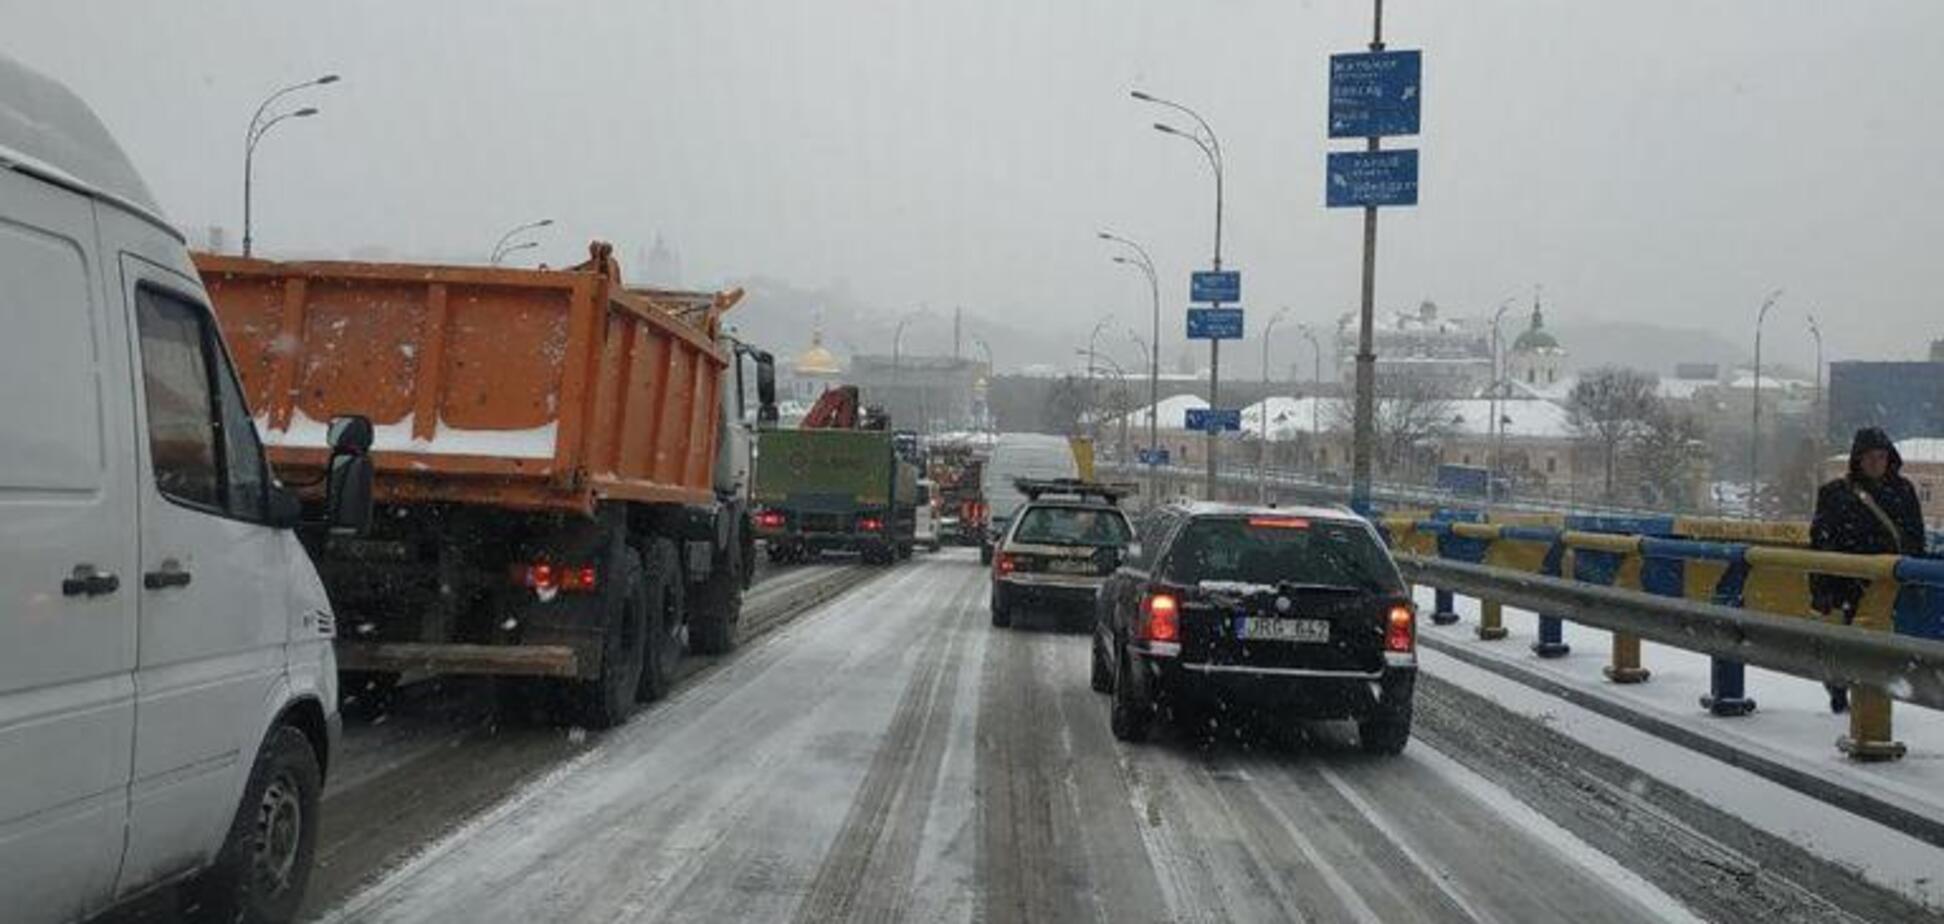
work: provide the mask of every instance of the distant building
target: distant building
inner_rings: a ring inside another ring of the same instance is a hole
[[[1380,382],[1422,387],[1432,393],[1453,396],[1469,395],[1490,384],[1492,377],[1492,348],[1489,323],[1476,318],[1443,318],[1436,303],[1426,300],[1414,312],[1406,311],[1377,318],[1372,331],[1376,359],[1375,374]],[[1346,383],[1353,381],[1359,329],[1354,315],[1346,313],[1339,322],[1335,344],[1340,374]]]
[[[988,371],[984,362],[948,356],[903,355],[896,357],[881,355],[858,355],[853,357],[846,382],[859,386],[865,404],[879,406],[889,413],[893,428],[923,432],[936,432],[972,429],[983,423]]]
[[[1847,446],[1855,430],[1865,426],[1881,426],[1899,441],[1914,437],[1944,437],[1944,362],[1892,362],[1846,361],[1829,364],[1827,404],[1828,408],[1827,436],[1832,446]]]
[[[1545,329],[1541,307],[1535,299],[1530,320],[1530,326],[1516,338],[1505,358],[1507,377],[1516,382],[1542,389],[1557,385],[1561,382],[1564,362],[1567,352],[1554,335]]]
[[[682,287],[682,268],[680,256],[669,246],[658,232],[652,248],[642,252],[640,258],[640,270],[630,275],[643,285],[673,288]]]

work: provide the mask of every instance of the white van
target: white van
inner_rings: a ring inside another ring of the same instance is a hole
[[[917,496],[915,507],[914,544],[932,552],[937,552],[942,547],[938,531],[939,519],[935,495],[936,485],[931,479],[920,479],[917,483]]]
[[[295,529],[303,512],[297,498],[271,478],[208,301],[179,234],[161,217],[141,180],[90,108],[64,87],[0,55],[0,916],[9,922],[72,922],[151,890],[177,884],[190,918],[278,922],[293,916],[306,881],[318,824],[318,799],[337,729],[332,610]],[[369,514],[368,421],[339,421],[326,512],[336,526],[355,530]]]
[[[1070,440],[1060,436],[1026,433],[1006,433],[999,436],[990,459],[983,469],[982,491],[990,513],[987,532],[981,539],[981,562],[990,565],[993,552],[993,544],[1004,531],[1012,513],[1026,500],[1014,484],[1020,478],[1046,479],[1077,478],[1079,471]]]

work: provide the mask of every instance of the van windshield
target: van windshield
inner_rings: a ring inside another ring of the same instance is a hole
[[[1284,583],[1350,588],[1380,594],[1403,594],[1403,584],[1394,564],[1368,531],[1359,524],[1317,521],[1286,517],[1237,517],[1200,518],[1190,523],[1175,542],[1166,566],[1167,578],[1178,583],[1231,582],[1272,586]]]

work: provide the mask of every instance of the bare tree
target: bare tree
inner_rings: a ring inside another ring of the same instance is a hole
[[[1600,451],[1604,462],[1604,496],[1612,501],[1616,468],[1622,449],[1638,437],[1661,405],[1657,393],[1657,379],[1649,374],[1618,367],[1603,367],[1580,377],[1567,397],[1568,422],[1580,437]]]
[[[1656,398],[1633,440],[1629,455],[1638,473],[1642,488],[1652,503],[1679,511],[1693,507],[1696,500],[1691,489],[1695,466],[1709,457],[1706,431],[1698,419],[1691,414],[1668,407],[1666,403]]]
[[[1376,463],[1387,474],[1396,472],[1409,458],[1413,448],[1449,435],[1454,428],[1455,409],[1447,397],[1434,386],[1421,380],[1400,376],[1387,376],[1378,379],[1373,410],[1373,447]],[[1354,429],[1354,404],[1349,399],[1330,402],[1327,413],[1332,426],[1346,431]]]

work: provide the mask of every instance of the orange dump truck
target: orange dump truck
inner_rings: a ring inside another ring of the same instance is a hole
[[[742,295],[626,289],[604,243],[587,263],[564,271],[332,262],[275,262],[211,255],[195,257],[279,478],[300,489],[321,480],[327,460],[324,420],[358,414],[373,422],[376,514],[369,535],[316,537],[311,549],[337,612],[338,659],[347,691],[382,690],[406,674],[485,674],[532,678],[553,688],[567,720],[605,727],[665,690],[683,650],[722,651],[731,647],[752,557],[748,510],[750,397],[775,414],[771,357],[724,337],[720,318]]]

